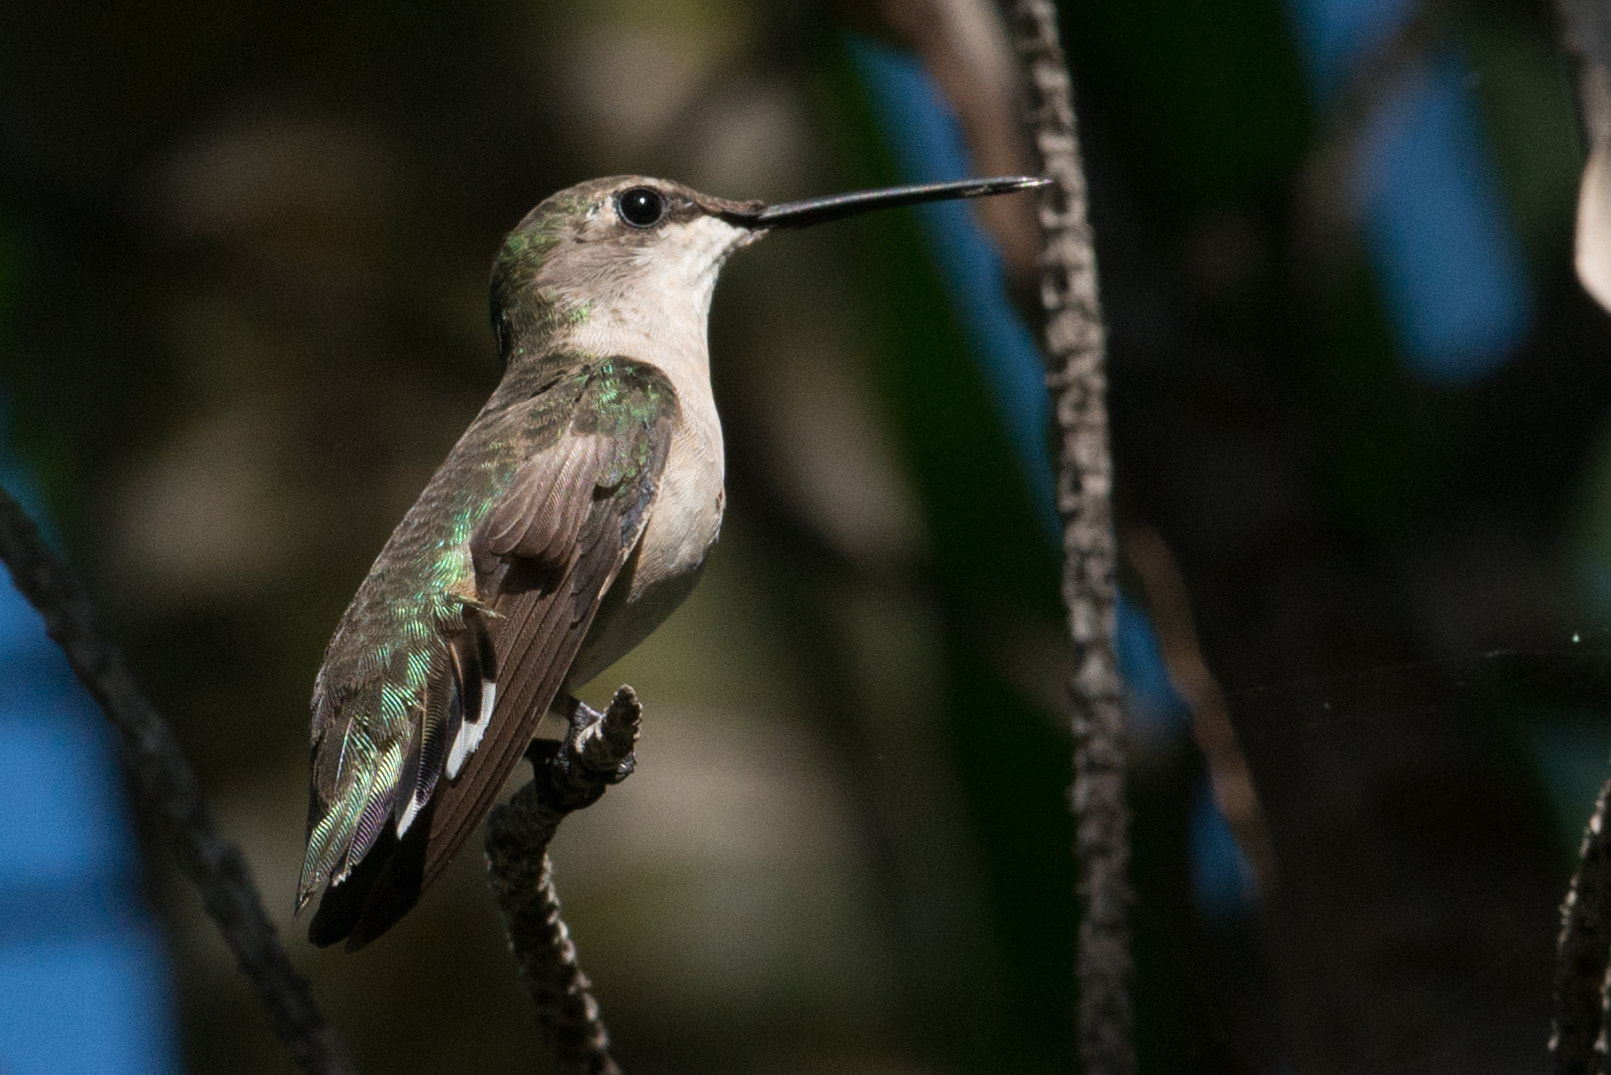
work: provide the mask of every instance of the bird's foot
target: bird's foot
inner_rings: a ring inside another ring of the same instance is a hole
[[[570,785],[578,791],[593,785],[602,793],[603,788],[621,782],[635,769],[635,746],[641,723],[641,707],[631,687],[624,686],[618,690],[609,707],[603,713],[568,695],[554,708],[566,718],[568,728],[563,740],[536,739],[526,753],[539,776],[546,768],[554,780]]]

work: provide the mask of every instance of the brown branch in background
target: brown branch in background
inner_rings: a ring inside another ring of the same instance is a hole
[[[1060,442],[1057,505],[1063,524],[1064,556],[1063,596],[1068,612],[1075,670],[1069,687],[1075,745],[1073,799],[1083,912],[1075,967],[1079,999],[1076,1039],[1086,1075],[1130,1075],[1135,1069],[1129,951],[1128,812],[1125,797],[1126,757],[1119,676],[1114,646],[1115,548],[1111,495],[1112,477],[1105,398],[1105,330],[1101,314],[1092,234],[1087,218],[1087,188],[1076,131],[1071,79],[1061,45],[1053,0],[1012,0],[1013,41],[1026,69],[1030,125],[1044,173],[1055,181],[1041,194],[1040,219],[1045,238],[1041,295],[1046,317],[1044,342]]]
[[[337,1075],[355,1070],[339,1037],[320,1012],[305,979],[292,966],[266,913],[240,848],[218,836],[216,821],[169,727],[141,691],[116,650],[96,634],[89,602],[68,568],[43,541],[37,528],[11,496],[0,488],[0,553],[19,591],[43,615],[48,634],[63,650],[73,671],[119,733],[122,753],[139,807],[151,817],[174,852],[180,868],[202,894],[203,904],[267,1009],[273,1030],[289,1047],[296,1062],[308,1073]]]
[[[520,980],[537,1007],[540,1028],[566,1073],[581,1075],[614,1075],[620,1071],[610,1055],[608,1034],[560,914],[547,849],[563,817],[596,801],[606,789],[630,775],[635,762],[633,750],[640,731],[641,707],[631,687],[622,686],[602,716],[575,702],[569,735],[562,741],[538,740],[532,746],[533,780],[489,816],[486,839],[489,883],[500,909]]]
[[[885,25],[917,54],[955,111],[976,175],[1015,175],[1029,172],[1032,155],[1018,120],[1019,90],[1014,52],[998,9],[988,0],[878,0],[877,9]],[[1027,196],[980,199],[972,207],[993,238],[1013,282],[1034,280],[1042,237]]]
[[[1611,781],[1607,781],[1600,793],[1583,838],[1578,867],[1562,909],[1563,922],[1558,944],[1555,984],[1555,1010],[1549,1046],[1557,1075],[1595,1075],[1603,1070],[1606,1049],[1605,1034],[1608,1010],[1606,996],[1608,960],[1611,956],[1611,833],[1607,826]]]
[[[1202,655],[1195,631],[1189,597],[1175,558],[1159,533],[1148,526],[1127,526],[1121,544],[1127,559],[1138,576],[1153,617],[1162,657],[1172,684],[1191,710],[1193,736],[1204,757],[1215,801],[1249,863],[1260,894],[1267,898],[1273,893],[1278,874],[1273,844],[1246,758],[1239,746],[1224,694]]]

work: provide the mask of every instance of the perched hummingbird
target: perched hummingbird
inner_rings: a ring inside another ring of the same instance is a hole
[[[724,503],[724,445],[709,378],[707,319],[717,275],[728,254],[777,228],[800,227],[878,208],[1018,191],[1047,181],[1016,177],[884,189],[775,205],[713,198],[673,182],[630,175],[593,180],[557,193],[534,208],[506,239],[491,272],[491,315],[504,370],[500,384],[390,537],[336,628],[317,677],[311,705],[311,775],[307,845],[296,910],[325,889],[308,934],[313,943],[358,949],[393,925],[434,881],[485,815],[549,709],[575,720],[574,690],[642,641],[691,591],[719,529]]]

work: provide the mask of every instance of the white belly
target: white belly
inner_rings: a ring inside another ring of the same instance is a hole
[[[645,639],[692,592],[709,549],[718,536],[724,505],[724,461],[720,427],[712,407],[705,415],[685,414],[673,436],[665,467],[642,538],[600,606],[597,616],[567,677],[567,688],[572,690],[590,680]]]

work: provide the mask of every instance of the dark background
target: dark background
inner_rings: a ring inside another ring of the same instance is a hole
[[[1065,9],[1111,333],[1111,410],[1133,671],[1147,672],[1149,614],[1180,692],[1198,704],[1223,698],[1258,791],[1277,873],[1240,888],[1178,701],[1136,725],[1133,793],[1140,1047],[1145,1071],[1543,1071],[1554,932],[1576,841],[1606,763],[1611,550],[1608,323],[1571,274],[1571,225],[1579,158],[1568,83],[1546,7],[1472,3],[1429,8],[1405,56],[1326,86],[1300,52],[1302,5],[1097,0]],[[533,202],[567,184],[615,171],[667,175],[726,196],[781,199],[904,180],[877,119],[880,87],[857,50],[904,47],[878,9],[754,0],[602,0],[578,4],[10,3],[0,8],[0,378],[9,444],[138,675],[177,731],[317,993],[369,1071],[530,1070],[541,1051],[474,852],[390,936],[356,957],[310,949],[288,915],[303,843],[307,696],[327,636],[381,542],[498,378],[484,294],[491,252]],[[704,583],[682,612],[592,690],[632,682],[648,707],[638,775],[563,828],[553,857],[569,920],[627,1071],[1069,1071],[1074,910],[1056,548],[914,219],[893,214],[766,242],[725,270],[710,329],[730,467],[728,522]],[[1518,262],[1520,328],[1453,372],[1421,366],[1349,169],[1375,110],[1419,64],[1453,64]],[[165,929],[186,1068],[202,1073],[291,1070],[195,896],[154,848],[144,880]],[[1196,653],[1214,680],[1180,681]]]

